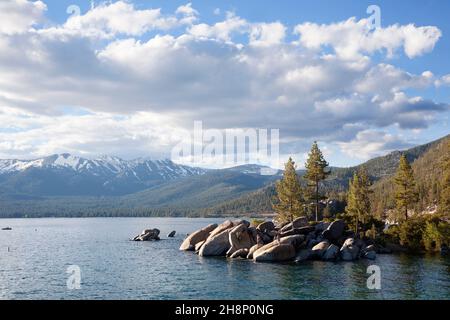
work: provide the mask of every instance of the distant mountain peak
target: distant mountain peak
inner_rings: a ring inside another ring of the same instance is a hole
[[[94,195],[123,194],[134,192],[182,177],[201,175],[205,173],[205,169],[190,167],[176,164],[170,160],[149,160],[143,159],[125,160],[115,156],[103,155],[94,159],[89,159],[67,153],[62,153],[31,160],[0,160],[0,182],[13,192],[48,194],[61,193],[71,195],[75,195],[88,193]]]

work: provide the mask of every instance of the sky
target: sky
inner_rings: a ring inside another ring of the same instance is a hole
[[[105,154],[131,159],[141,157],[158,159],[172,157],[175,146],[192,141],[194,121],[202,121],[203,128],[223,132],[232,130],[279,129],[279,158],[260,158],[261,163],[279,168],[291,155],[301,168],[313,141],[317,142],[332,166],[350,166],[387,153],[425,143],[449,134],[450,96],[450,2],[434,0],[412,1],[255,1],[167,1],[6,0],[1,0],[0,8],[0,159],[32,159],[56,153],[67,153],[92,158]],[[185,164],[212,167],[231,166],[233,161],[214,163],[183,157],[177,160]],[[366,10],[371,4],[379,7],[379,16]]]

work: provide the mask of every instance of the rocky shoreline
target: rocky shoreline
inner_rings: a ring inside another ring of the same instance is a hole
[[[219,225],[211,224],[187,236],[181,245],[179,249],[183,251],[193,251],[202,257],[213,256],[225,256],[230,258],[250,259],[257,262],[280,262],[291,261],[300,262],[308,260],[339,261],[337,260],[351,261],[361,258],[375,260],[377,253],[391,253],[388,249],[375,245],[372,241],[359,239],[352,231],[348,231],[344,220],[337,220],[330,223],[326,222],[320,222],[312,226],[305,217],[300,217],[290,223],[278,225],[271,221],[265,221],[256,226],[251,226],[247,220],[239,220],[235,221],[227,220]]]

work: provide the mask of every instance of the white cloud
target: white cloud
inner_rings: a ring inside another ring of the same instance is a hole
[[[154,30],[167,30],[182,25],[191,25],[197,18],[198,12],[192,7],[191,3],[178,7],[175,13],[182,17],[178,18],[174,15],[166,15],[162,14],[161,9],[146,9],[140,10],[135,8],[133,4],[125,1],[120,0],[112,3],[103,3],[91,9],[84,14],[71,16],[60,31],[66,32],[79,32],[83,35],[105,37],[111,37],[118,34],[133,36],[139,36],[147,32]]]
[[[256,46],[270,46],[279,44],[283,42],[285,38],[286,28],[283,24],[279,22],[273,23],[264,23],[254,24],[251,26],[250,37],[250,44]]]
[[[284,144],[304,148],[304,145],[296,144],[299,140],[321,139],[330,143],[337,141],[348,147],[349,140],[358,143],[370,137],[380,133],[380,128],[399,127],[409,130],[427,127],[438,113],[448,111],[448,105],[411,95],[410,89],[421,90],[446,79],[425,70],[420,74],[410,73],[384,61],[375,64],[370,55],[384,48],[390,56],[402,48],[408,56],[413,57],[431,50],[438,38],[435,27],[392,26],[370,33],[362,29],[363,22],[352,19],[331,25],[303,24],[295,29],[301,34],[300,42],[293,43],[286,41],[287,27],[280,22],[250,22],[229,12],[221,22],[208,24],[197,21],[200,16],[190,3],[177,8],[173,14],[164,15],[160,9],[136,9],[131,3],[120,1],[96,7],[79,17],[70,18],[65,24],[16,33],[0,33],[0,103],[2,122],[16,124],[0,134],[0,141],[5,154],[41,155],[47,152],[70,151],[112,153],[122,152],[132,155],[151,153],[152,146],[160,153],[176,139],[165,130],[173,132],[191,128],[194,120],[202,120],[209,128],[279,128]],[[143,38],[138,36],[156,28],[159,34]],[[321,48],[329,44],[336,50],[334,55]],[[88,114],[67,113],[67,107],[71,110],[87,110]],[[168,28],[182,26],[186,28],[173,33]],[[304,149],[288,149],[294,153],[302,153]],[[353,41],[352,37],[361,38],[361,43]],[[422,35],[410,34],[411,29]]]
[[[435,86],[438,87],[442,86],[446,86],[450,85],[450,74],[448,74],[443,76],[439,79],[435,80]]]
[[[189,33],[197,37],[202,38],[212,38],[224,41],[231,41],[232,35],[236,33],[243,33],[247,31],[248,27],[248,23],[246,20],[239,17],[228,11],[226,20],[210,25],[203,23],[198,24],[191,26],[188,30]]]
[[[343,152],[352,158],[357,158],[363,160],[367,160],[374,157],[380,156],[392,151],[404,149],[410,147],[411,145],[405,142],[401,137],[394,135],[385,133],[381,131],[365,130],[358,133],[354,139],[348,142],[339,142],[338,144]]]
[[[46,5],[41,1],[36,1],[32,2],[24,0],[8,0],[0,2],[0,33],[7,34],[23,33],[30,29],[34,25],[39,22],[42,21],[44,13],[47,9]]]
[[[83,115],[72,115],[50,116],[38,115],[9,108],[0,108],[0,121],[3,125],[0,131],[0,158],[34,158],[56,153],[68,152],[88,156],[95,156],[101,154],[110,154],[120,156],[129,159],[150,154],[160,157],[168,157],[172,146],[185,136],[186,132],[168,123],[170,119],[162,115],[146,112],[142,112],[127,116],[118,116],[102,113],[87,113]]]
[[[367,28],[368,19],[362,19],[357,21],[354,17],[342,22],[330,24],[303,23],[295,26],[295,32],[300,35],[300,43],[307,48],[318,50],[325,46],[331,46],[339,57],[346,59],[354,59],[363,54],[369,54],[385,49],[390,57],[399,49],[403,47],[405,53],[410,59],[424,54],[433,50],[434,46],[441,36],[441,31],[435,26],[417,27],[412,24],[402,26],[398,25],[394,25],[383,28],[378,28],[372,31]]]

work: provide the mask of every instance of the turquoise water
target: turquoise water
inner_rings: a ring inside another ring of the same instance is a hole
[[[202,258],[190,252],[179,252],[178,248],[185,235],[212,222],[219,222],[224,219],[150,218],[90,218],[86,219],[0,219],[0,227],[11,226],[13,231],[0,231],[0,299],[450,299],[450,259],[434,256],[378,255],[377,261],[340,262],[336,263],[315,261],[300,265],[290,264],[265,264],[244,260],[227,260],[223,258]],[[134,242],[127,240],[145,228],[160,228],[163,237],[172,230],[178,231],[175,239],[166,239],[159,242]],[[376,264],[381,267],[381,290],[367,290],[367,265]],[[66,284],[68,276],[66,272],[68,265],[79,265],[81,272],[81,289],[69,290]]]

